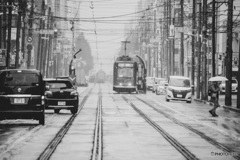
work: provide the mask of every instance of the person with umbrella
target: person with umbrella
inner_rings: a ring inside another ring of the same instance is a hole
[[[209,111],[210,114],[214,117],[218,117],[218,115],[216,113],[216,109],[220,106],[219,103],[219,90],[220,92],[219,84],[221,84],[217,82],[221,81],[219,82],[224,81],[228,80],[227,79],[226,77],[216,76],[217,77],[213,77],[208,80],[212,82],[212,86],[211,84],[210,89],[211,95],[210,93],[211,99],[211,100],[213,103],[214,104],[212,109],[210,110]]]
[[[209,111],[210,114],[214,117],[218,117],[217,113],[216,115],[216,110],[219,106],[219,101],[218,103],[219,97],[219,83],[216,81],[212,81],[212,84],[210,86],[211,96],[211,100],[213,103],[214,104],[212,109],[210,110]]]

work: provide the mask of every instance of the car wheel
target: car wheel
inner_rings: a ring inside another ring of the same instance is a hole
[[[78,111],[78,106],[74,106],[71,110],[72,115],[73,114],[76,114]]]
[[[61,109],[54,109],[54,113],[59,114],[60,110]]]
[[[191,101],[186,101],[187,103],[191,103]]]
[[[169,102],[169,99],[166,98],[166,101]]]
[[[46,124],[45,123],[45,114],[43,112],[40,116],[39,120],[39,124],[42,125]]]

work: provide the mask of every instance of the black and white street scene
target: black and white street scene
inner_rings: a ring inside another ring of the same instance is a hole
[[[240,160],[240,91],[237,86],[240,81],[240,1],[236,0],[0,0],[0,160],[157,160]]]

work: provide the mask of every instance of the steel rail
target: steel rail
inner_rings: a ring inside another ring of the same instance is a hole
[[[180,143],[173,137],[168,133],[161,127],[153,121],[145,114],[140,110],[130,101],[124,96],[122,94],[122,97],[126,102],[130,104],[133,109],[141,116],[155,129],[172,145],[174,147],[187,159],[190,160],[200,160],[193,154],[185,147]]]
[[[64,137],[65,135],[68,131],[77,115],[79,114],[88,98],[93,88],[91,88],[88,92],[86,96],[84,97],[79,106],[79,108],[78,112],[70,117],[69,119],[59,131],[53,139],[45,149],[40,155],[37,159],[38,160],[49,160],[51,156],[54,152],[58,145]]]
[[[167,113],[164,112],[158,109],[148,102],[147,102],[144,100],[140,98],[135,96],[135,98],[136,98],[142,102],[150,107],[157,112],[163,115],[167,118],[174,122],[175,123],[195,133],[208,142],[225,152],[229,153],[233,153],[236,151],[234,151],[220,143],[213,139],[208,136],[207,136],[202,132],[193,128],[190,126],[182,122],[181,122],[172,116]],[[240,156],[238,155],[232,155],[232,157],[234,157],[236,159],[240,160]]]
[[[102,94],[100,84],[99,86],[98,100],[97,111],[96,123],[95,127],[94,138],[93,150],[91,160],[101,160],[102,158]]]

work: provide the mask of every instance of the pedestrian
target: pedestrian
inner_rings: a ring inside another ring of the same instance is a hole
[[[218,117],[218,115],[216,113],[216,109],[220,106],[218,100],[219,102],[219,83],[217,81],[213,81],[211,87],[210,85],[211,96],[211,100],[213,103],[213,107],[210,111],[209,109],[209,112],[213,117]]]

